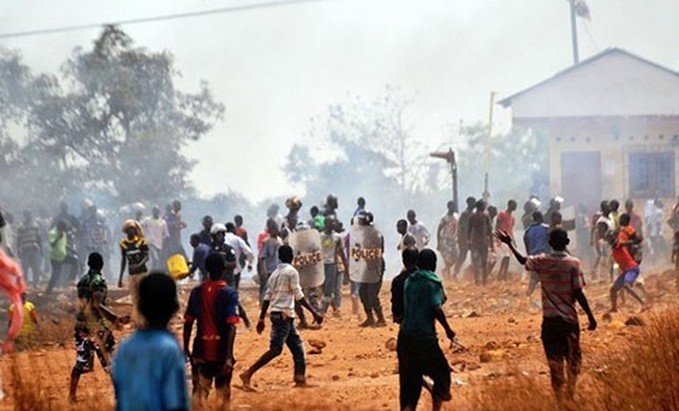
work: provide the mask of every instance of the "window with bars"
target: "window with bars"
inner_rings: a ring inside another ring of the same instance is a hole
[[[657,197],[666,198],[673,198],[675,195],[675,175],[674,152],[639,152],[639,153],[629,153],[629,173],[630,195],[634,198],[653,198]]]

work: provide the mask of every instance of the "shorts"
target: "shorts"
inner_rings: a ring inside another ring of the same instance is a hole
[[[552,383],[561,384],[563,375],[559,375],[557,371],[562,365],[565,360],[570,375],[578,375],[580,371],[582,359],[582,354],[579,340],[580,332],[579,325],[570,323],[559,317],[545,317],[542,324],[541,337],[544,349],[550,368]]]
[[[451,370],[449,364],[438,343],[438,339],[420,340],[399,335],[397,343],[397,352],[399,364],[400,398],[401,409],[411,406],[414,410],[421,394],[423,376],[429,376],[433,381],[433,396],[436,400],[447,401],[451,399]]]
[[[72,371],[79,375],[91,372],[93,371],[94,359],[95,352],[98,357],[103,368],[107,368],[110,364],[108,359],[113,351],[115,344],[115,340],[110,332],[102,332],[102,339],[105,345],[103,349],[91,336],[85,336],[80,332],[75,332],[76,361]]]
[[[633,285],[635,281],[636,281],[640,274],[640,268],[637,264],[637,266],[631,268],[621,273],[616,279],[613,286],[613,289],[616,290],[622,289],[625,284]]]
[[[231,396],[231,392],[230,388],[232,376],[232,370],[224,371],[225,362],[216,362],[212,361],[206,362],[197,361],[192,364],[193,384],[194,382],[193,393],[201,398],[207,398],[212,387],[213,381],[218,396],[224,400],[229,400]]]

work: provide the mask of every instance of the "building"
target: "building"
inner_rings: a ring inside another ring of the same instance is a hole
[[[598,54],[535,85],[501,100],[499,104],[511,108],[513,127],[530,128],[549,138],[550,172],[550,194],[564,197],[566,204],[584,203],[590,211],[597,206],[601,199],[635,199],[640,203],[651,198],[659,198],[671,205],[678,193],[679,173],[679,73],[621,49],[612,48]]]

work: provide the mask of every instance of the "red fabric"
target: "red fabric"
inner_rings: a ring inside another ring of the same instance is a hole
[[[208,280],[203,285],[203,294],[201,300],[202,305],[201,310],[202,324],[201,335],[203,339],[203,358],[208,361],[219,359],[219,333],[214,319],[210,313],[213,313],[216,302],[215,297],[220,288],[226,286],[226,281],[212,281]]]
[[[629,241],[631,237],[635,234],[634,228],[630,226],[627,226],[622,228],[618,236],[618,241],[612,249],[612,255],[614,260],[620,267],[621,271],[626,271],[638,265],[638,263],[634,260],[629,251],[628,246],[622,243]]]
[[[505,232],[511,235],[513,235],[514,228],[515,224],[515,220],[513,212],[509,212],[505,210],[499,212],[496,222],[496,229]]]
[[[18,263],[11,258],[0,249],[0,289],[8,296],[12,303],[16,308],[12,313],[11,324],[8,333],[7,340],[3,343],[1,348],[3,352],[8,352],[13,350],[13,341],[19,333],[23,324],[23,303],[21,300],[21,295],[26,288],[21,269]]]

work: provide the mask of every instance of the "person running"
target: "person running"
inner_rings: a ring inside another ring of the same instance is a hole
[[[292,353],[294,365],[294,379],[296,386],[306,386],[306,362],[303,342],[294,324],[295,310],[295,302],[299,303],[312,314],[317,324],[322,324],[323,316],[314,309],[305,298],[300,285],[298,271],[292,266],[293,256],[293,249],[287,245],[282,245],[278,251],[280,264],[269,279],[256,328],[257,333],[261,334],[265,328],[265,318],[267,311],[271,308],[270,318],[272,325],[270,347],[253,365],[240,375],[244,390],[255,391],[250,382],[256,372],[282,353],[284,343]]]
[[[515,220],[514,213],[517,208],[517,202],[512,199],[508,201],[506,210],[500,211],[497,217],[496,225],[496,229],[503,232],[506,232],[513,236],[515,224]],[[511,253],[507,247],[500,243],[498,248],[499,248],[500,265],[498,275],[498,280],[506,281],[508,278],[508,272]]]
[[[190,399],[186,380],[185,359],[184,353],[175,336],[168,328],[168,324],[179,308],[176,283],[170,276],[163,272],[152,272],[141,280],[139,287],[139,298],[137,302],[137,309],[146,320],[146,327],[137,329],[131,336],[122,342],[113,359],[112,374],[117,410],[130,410],[181,411],[190,409]]]
[[[323,296],[321,304],[321,313],[325,315],[329,306],[332,306],[335,317],[340,317],[340,310],[342,299],[342,289],[344,273],[339,271],[337,261],[340,260],[343,267],[347,267],[341,235],[335,231],[335,220],[333,216],[325,219],[324,224],[324,228],[321,234],[321,245],[324,263],[325,281],[323,287]]]
[[[451,271],[456,262],[457,256],[458,219],[456,211],[457,207],[454,201],[449,201],[447,204],[447,212],[441,219],[437,231],[437,249],[443,258],[444,262],[443,274],[447,277],[452,275]]]
[[[422,249],[428,245],[431,235],[429,231],[425,225],[417,220],[415,211],[411,209],[407,213],[407,219],[409,224],[408,228],[408,232],[414,236],[416,240],[416,246],[418,249]]]
[[[401,236],[399,242],[397,246],[397,250],[402,251],[406,249],[413,249],[417,250],[417,242],[416,238],[412,234],[408,232],[408,223],[405,219],[397,220],[396,228],[397,232]]]
[[[553,251],[548,254],[525,257],[515,247],[510,236],[506,233],[496,233],[497,237],[504,243],[508,245],[518,261],[529,270],[537,273],[542,289],[542,303],[543,317],[541,337],[550,370],[551,384],[558,400],[572,400],[575,394],[577,377],[580,372],[582,357],[580,346],[580,330],[576,300],[587,315],[589,323],[588,329],[593,332],[597,327],[597,322],[591,310],[587,299],[583,291],[584,279],[579,260],[567,253],[566,248],[570,242],[566,231],[562,229],[555,229],[550,232],[549,243]],[[564,361],[567,366],[567,382],[564,376]]]
[[[233,271],[234,281],[232,286],[237,290],[239,289],[241,274],[243,267],[241,263],[244,258],[247,262],[247,266],[248,272],[251,272],[253,268],[253,263],[255,260],[255,256],[250,247],[240,236],[236,234],[236,228],[234,224],[230,222],[225,224],[226,231],[224,239],[226,244],[230,245],[235,252],[236,264]]]
[[[76,316],[76,322],[74,330],[76,353],[76,361],[71,373],[69,396],[71,402],[76,402],[77,390],[81,375],[94,371],[94,359],[95,353],[102,367],[106,373],[110,373],[111,358],[115,345],[115,340],[112,333],[112,324],[106,319],[106,314],[102,308],[106,298],[107,288],[106,281],[101,272],[104,264],[102,255],[96,252],[89,255],[87,263],[89,269],[88,273],[78,285],[80,308]]]
[[[126,267],[128,270],[128,287],[132,301],[133,307],[133,316],[135,321],[141,323],[142,319],[138,317],[137,313],[135,309],[138,296],[139,284],[148,271],[146,264],[149,258],[149,253],[148,246],[142,232],[140,224],[135,220],[129,219],[123,225],[123,232],[126,236],[119,242],[121,254],[120,272],[118,282],[118,288],[123,288],[123,278]]]
[[[619,233],[612,231],[608,233],[606,238],[612,250],[612,255],[615,262],[620,267],[620,272],[613,285],[610,290],[611,306],[610,312],[614,313],[618,311],[617,301],[617,297],[620,291],[625,291],[641,304],[644,309],[649,308],[644,300],[633,288],[636,281],[640,274],[640,264],[635,260],[630,252],[630,247],[635,246],[641,243],[641,239],[637,237],[633,229],[630,225],[630,217],[626,214],[622,214],[619,219],[621,227]]]
[[[190,359],[193,377],[193,395],[196,404],[200,406],[207,398],[214,382],[221,407],[228,407],[231,397],[231,380],[235,362],[234,347],[236,332],[235,325],[239,322],[238,309],[238,294],[235,289],[227,285],[223,278],[225,267],[224,259],[215,253],[208,256],[205,262],[209,278],[191,291],[184,318],[183,345],[186,357]],[[189,348],[193,325],[197,320],[197,332],[193,341],[193,351]]]
[[[169,234],[166,221],[160,215],[160,209],[158,206],[154,206],[152,210],[152,215],[145,218],[142,222],[142,228],[146,238],[149,250],[149,264],[152,269],[159,269],[164,266],[164,262],[162,258],[163,254],[163,244],[169,236]]]
[[[21,299],[23,306],[23,322],[21,326],[20,331],[16,338],[16,343],[18,347],[29,347],[35,343],[37,338],[37,333],[39,328],[38,313],[33,303],[28,300],[27,293],[21,293]],[[11,328],[16,308],[14,304],[11,304],[8,309],[8,329]]]
[[[474,197],[468,197],[466,201],[467,208],[460,215],[458,223],[458,243],[459,251],[457,261],[454,270],[454,277],[457,278],[468,253],[470,249],[469,238],[468,240],[469,222],[470,218],[474,211],[476,200]]]
[[[451,400],[451,372],[449,364],[439,344],[435,324],[438,321],[444,329],[447,337],[452,343],[456,335],[448,323],[442,305],[446,299],[443,286],[439,277],[435,274],[437,257],[433,250],[425,249],[419,252],[417,259],[417,270],[406,279],[404,293],[404,313],[399,332],[397,344],[399,366],[400,409],[404,410],[415,411],[423,385],[423,376],[429,376],[433,382],[431,389],[434,410],[440,410],[443,402]]]
[[[474,271],[475,285],[486,285],[489,272],[488,263],[488,259],[489,253],[493,248],[492,227],[490,218],[485,211],[486,205],[485,200],[478,200],[475,205],[475,212],[470,216],[468,225],[467,238],[472,257],[472,264]]]
[[[16,249],[25,278],[28,279],[28,272],[31,271],[32,275],[32,285],[37,286],[42,280],[43,275],[42,268],[42,259],[43,255],[42,244],[42,240],[40,234],[40,226],[34,218],[32,212],[28,209],[23,212],[24,221],[17,229],[16,238]]]
[[[392,316],[394,323],[401,324],[403,320],[404,312],[404,292],[405,284],[410,275],[414,273],[417,269],[417,263],[418,251],[413,248],[409,248],[402,251],[401,256],[402,256],[403,270],[392,280],[391,289],[391,304]]]

